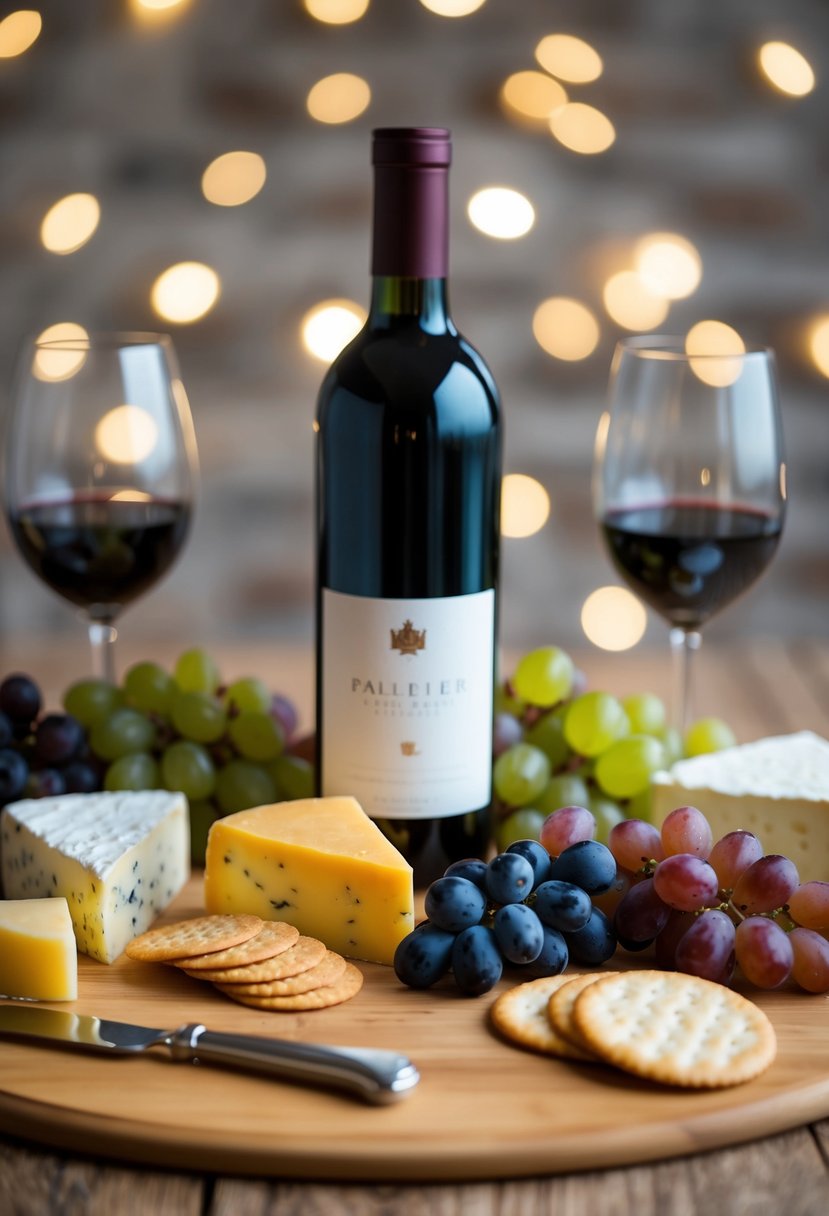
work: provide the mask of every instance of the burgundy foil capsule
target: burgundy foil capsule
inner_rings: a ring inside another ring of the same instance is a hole
[[[446,278],[448,269],[448,170],[451,160],[451,133],[443,128],[381,128],[373,131],[374,196],[374,234],[371,273],[375,276],[395,276],[417,278]]]

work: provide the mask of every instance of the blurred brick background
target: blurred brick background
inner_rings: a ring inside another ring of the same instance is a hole
[[[53,0],[39,5],[44,31],[25,55],[0,61],[0,389],[5,407],[16,352],[24,335],[68,319],[92,328],[169,328],[152,313],[148,295],[154,278],[173,262],[192,259],[213,265],[223,283],[220,300],[201,322],[172,328],[195,418],[202,460],[202,490],[191,543],[171,575],[124,618],[130,636],[220,640],[308,640],[312,633],[312,416],[323,367],[303,350],[299,326],[306,309],[326,297],[345,296],[367,303],[370,206],[369,131],[380,124],[449,125],[456,145],[452,184],[452,305],[460,329],[486,354],[502,389],[507,427],[506,471],[530,473],[548,489],[551,519],[537,536],[504,542],[503,641],[513,648],[549,641],[578,645],[580,604],[594,587],[616,581],[599,545],[589,503],[591,451],[614,343],[622,332],[602,309],[601,288],[614,258],[648,230],[679,231],[697,245],[705,271],[698,291],[673,305],[663,330],[682,334],[698,319],[715,317],[779,351],[791,501],[783,545],[771,570],[747,598],[710,626],[710,636],[827,634],[829,593],[829,385],[808,357],[809,326],[829,311],[829,136],[827,128],[829,4],[821,0],[729,0],[721,4],[631,0],[492,0],[464,19],[442,19],[414,0],[373,0],[363,20],[338,27],[314,21],[299,0],[194,0],[152,26],[137,17],[132,0]],[[579,156],[556,143],[547,131],[518,126],[499,105],[499,87],[510,73],[530,67],[540,37],[559,30],[588,39],[604,57],[604,75],[571,93],[602,109],[616,125],[617,141],[601,156]],[[7,645],[21,631],[79,633],[72,612],[25,570],[4,529],[0,538],[0,632]],[[598,317],[602,336],[592,356],[575,364],[550,358],[532,337],[533,310],[548,295],[578,296]],[[470,226],[464,207],[475,189],[493,184],[514,186],[534,202],[537,224],[521,241],[493,241]],[[201,172],[214,157],[233,148],[258,151],[269,170],[265,188],[245,207],[215,207],[200,194]],[[52,202],[73,191],[91,191],[101,203],[101,223],[90,242],[72,256],[54,257],[39,244],[40,221]],[[359,74],[372,86],[372,104],[355,122],[330,126],[313,121],[305,107],[307,92],[319,78],[340,70]],[[768,38],[785,38],[807,54],[818,76],[815,92],[798,100],[773,91],[756,68],[756,49]],[[653,617],[644,642],[665,646],[665,628]]]

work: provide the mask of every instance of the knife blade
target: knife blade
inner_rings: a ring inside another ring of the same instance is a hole
[[[173,1061],[211,1063],[267,1074],[289,1081],[334,1086],[373,1104],[390,1104],[408,1095],[419,1082],[419,1071],[405,1055],[389,1050],[330,1046],[222,1032],[210,1031],[202,1023],[187,1023],[173,1030],[156,1029],[60,1010],[9,1004],[0,1006],[0,1036],[123,1056],[135,1055],[155,1047],[167,1048]]]

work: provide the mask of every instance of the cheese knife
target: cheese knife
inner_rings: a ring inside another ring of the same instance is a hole
[[[335,1047],[278,1039],[212,1031],[199,1023],[187,1023],[173,1030],[160,1030],[66,1011],[9,1004],[0,1006],[0,1037],[31,1040],[116,1055],[135,1055],[153,1047],[167,1047],[173,1060],[218,1064],[271,1075],[284,1080],[337,1087],[374,1104],[388,1104],[405,1097],[419,1082],[419,1071],[406,1056],[390,1050]]]

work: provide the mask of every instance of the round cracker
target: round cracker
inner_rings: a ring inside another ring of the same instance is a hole
[[[245,914],[235,915],[213,915],[194,918],[172,924],[154,927],[133,939],[126,947],[126,953],[130,958],[142,961],[167,961],[224,950],[240,944],[253,937],[260,931],[265,922],[257,916]]]
[[[576,999],[584,989],[613,972],[598,972],[565,977],[567,982],[560,986],[550,997],[546,1011],[546,1016],[554,1031],[574,1047],[595,1060],[595,1054],[577,1030],[574,1024],[572,1014]]]
[[[306,1011],[331,1007],[349,1000],[359,992],[363,983],[363,973],[355,966],[348,961],[340,978],[332,984],[319,987],[307,992],[290,995],[266,997],[235,992],[232,986],[222,986],[221,990],[240,1004],[265,1011]]]
[[[224,950],[175,959],[173,964],[188,971],[209,970],[246,965],[275,957],[287,950],[296,943],[300,935],[296,927],[285,922],[269,921],[264,923],[258,933],[244,942]]]
[[[268,982],[297,975],[308,970],[321,962],[326,952],[326,945],[316,939],[300,935],[292,947],[273,957],[262,961],[241,966],[214,969],[210,970],[201,969],[197,970],[185,969],[188,975],[218,983],[239,983]]]
[[[343,956],[328,950],[319,963],[307,970],[286,978],[271,981],[228,984],[217,983],[216,987],[230,995],[246,995],[264,997],[295,995],[335,983],[342,975],[346,967],[346,961]]]
[[[749,1000],[725,986],[684,973],[653,971],[630,971],[605,976],[579,993],[573,1009],[573,1023],[598,1056],[632,1073],[665,1083],[692,1088],[714,1088],[738,1084],[756,1077],[770,1065],[776,1054],[776,1036],[767,1015]]]
[[[547,1017],[547,1007],[552,995],[571,980],[571,976],[557,975],[537,979],[520,984],[499,996],[492,1006],[491,1019],[496,1029],[505,1037],[519,1046],[544,1054],[587,1062],[595,1058],[585,1051],[574,1046],[557,1032]]]

